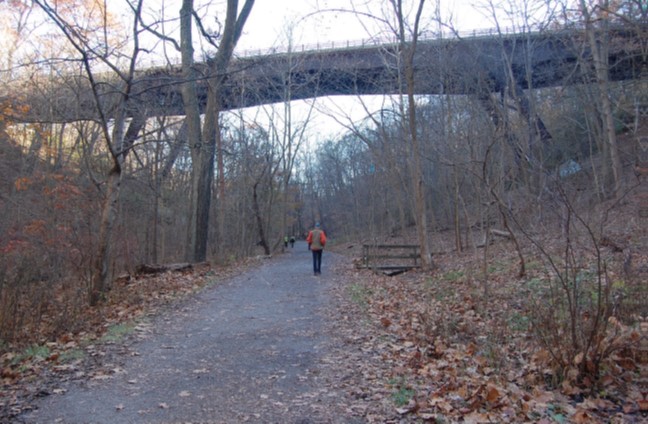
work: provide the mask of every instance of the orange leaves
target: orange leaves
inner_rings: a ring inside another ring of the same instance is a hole
[[[46,222],[43,220],[33,220],[23,227],[25,234],[32,236],[38,236],[43,235],[46,228]]]
[[[592,423],[597,421],[595,419],[588,411],[580,409],[582,410],[578,410],[575,414],[573,414],[570,421],[576,424],[587,424]]]
[[[7,121],[7,117],[11,117],[22,116],[26,115],[30,110],[30,106],[26,104],[13,104],[8,101],[0,103],[0,124],[1,124]]]
[[[492,404],[496,404],[496,403],[500,398],[501,394],[499,390],[495,387],[496,386],[490,385],[486,388],[486,392],[484,398],[488,403]]]
[[[14,182],[14,189],[19,192],[34,189],[38,190],[43,196],[45,200],[50,199],[64,206],[66,202],[78,198],[83,194],[76,183],[75,183],[67,176],[59,174],[54,174],[50,175],[40,175],[29,177],[19,177]]]
[[[32,182],[32,178],[28,177],[20,177],[22,178],[17,178],[14,182],[14,186],[16,190],[17,191],[21,191],[28,190],[30,187]]]
[[[43,195],[50,198],[54,203],[54,207],[57,209],[64,209],[69,201],[79,198],[82,194],[82,193],[78,186],[65,176],[55,174],[50,177],[50,181],[42,190]]]
[[[28,247],[28,243],[24,241],[20,240],[12,239],[7,242],[4,246],[0,246],[0,252],[4,255],[8,255],[14,252],[17,252]]]

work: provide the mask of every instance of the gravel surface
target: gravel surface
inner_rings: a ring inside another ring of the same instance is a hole
[[[323,256],[322,275],[313,277],[311,257],[305,243],[299,242],[286,253],[265,261],[258,267],[205,290],[137,327],[137,340],[128,345],[127,353],[113,357],[114,364],[104,364],[109,371],[84,380],[67,382],[37,403],[37,409],[20,417],[22,423],[171,423],[175,422],[228,423],[248,422],[269,423],[366,423],[366,405],[359,395],[355,400],[348,388],[359,386],[353,364],[358,359],[349,353],[348,339],[330,317],[338,314],[340,305],[335,305],[335,293],[344,283],[342,270],[350,267],[345,258],[327,251]]]

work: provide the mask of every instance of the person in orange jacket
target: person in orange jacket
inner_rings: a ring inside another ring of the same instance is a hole
[[[321,268],[322,252],[327,240],[325,232],[320,228],[320,223],[316,221],[315,226],[308,234],[306,241],[307,241],[309,250],[311,250],[313,259],[313,263],[314,275],[321,275]]]

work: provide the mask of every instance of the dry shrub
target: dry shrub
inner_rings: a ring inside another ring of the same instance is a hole
[[[89,229],[90,215],[89,204],[80,189],[67,177],[60,175],[41,175],[37,177],[15,179],[15,189],[11,195],[12,210],[6,212],[12,225],[6,227],[0,237],[0,344],[23,344],[43,341],[74,328],[81,309],[87,304],[87,283],[91,275],[86,275],[90,269],[93,236]],[[29,214],[19,212],[29,206]]]
[[[0,262],[0,339],[6,343],[26,344],[46,340],[64,332],[73,330],[81,310],[87,303],[87,288],[74,272],[69,272],[72,268],[70,258],[62,258],[55,254],[37,249],[24,243],[10,251],[6,248]]]
[[[32,254],[27,254],[27,246],[23,245],[19,246],[14,244],[3,250],[2,261],[0,265],[0,276],[2,280],[0,291],[0,338],[6,342],[12,342],[19,339],[31,339],[34,333],[34,323],[41,321],[43,314],[51,295],[44,276],[42,264],[37,262]]]
[[[623,284],[619,284],[618,257],[606,251],[601,245],[601,230],[594,232],[592,224],[585,221],[574,209],[566,197],[560,197],[562,214],[562,238],[549,244],[540,242],[538,238],[530,237],[544,263],[544,277],[530,280],[528,284],[533,333],[547,355],[540,355],[553,375],[553,384],[561,384],[564,392],[575,395],[584,390],[597,390],[609,384],[631,378],[630,374],[638,372],[632,356],[635,322],[622,321],[620,312],[624,309]]]

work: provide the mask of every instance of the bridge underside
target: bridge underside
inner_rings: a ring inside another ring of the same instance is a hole
[[[574,44],[574,34],[562,33],[558,35],[531,35],[420,42],[415,58],[415,93],[422,95],[449,94],[476,95],[483,97],[484,93],[503,92],[511,83],[522,89],[589,83],[584,75],[592,75],[589,69],[583,69]],[[349,49],[260,56],[235,60],[227,77],[222,99],[223,109],[233,109],[285,101],[336,95],[359,95],[396,94],[404,92],[396,45],[385,45]],[[41,90],[25,89],[31,111],[21,119],[33,121],[60,122],[98,119],[97,109],[86,79],[76,77]],[[184,115],[184,108],[180,92],[181,76],[178,68],[159,68],[142,71],[132,88],[127,114],[134,116]],[[621,42],[611,43],[615,48],[610,48],[610,79],[614,81],[638,79],[647,63],[645,49],[632,31],[618,31],[615,35]],[[105,116],[111,116],[111,105],[117,104],[120,85],[108,79],[98,86]],[[198,95],[202,109],[206,106],[208,66],[198,65],[206,78],[198,83]]]

